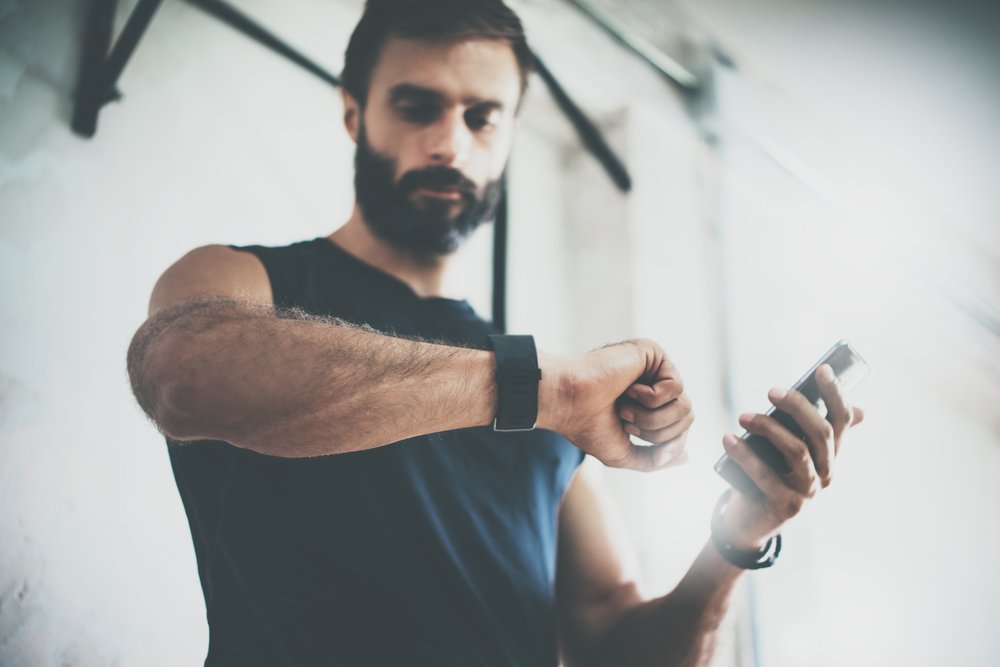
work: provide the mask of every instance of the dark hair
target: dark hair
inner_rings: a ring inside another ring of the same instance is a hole
[[[504,40],[510,43],[517,61],[521,77],[521,90],[523,95],[532,66],[533,57],[527,44],[522,24],[517,15],[500,0],[367,0],[363,16],[353,32],[346,50],[341,80],[343,86],[363,107],[366,103],[371,76],[383,45],[390,36],[431,41],[454,42],[476,39]]]

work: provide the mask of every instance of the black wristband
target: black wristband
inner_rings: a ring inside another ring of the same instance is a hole
[[[732,493],[732,489],[727,489],[716,504],[711,521],[711,535],[713,544],[722,557],[731,564],[739,568],[753,570],[771,567],[775,562],[781,551],[782,541],[780,533],[770,538],[759,551],[750,551],[738,549],[731,545],[723,536],[723,515]]]
[[[542,375],[537,362],[537,354],[533,337],[529,335],[490,335],[489,337],[496,355],[497,407],[494,430],[502,432],[517,431],[529,431],[534,429],[537,421],[539,383]]]

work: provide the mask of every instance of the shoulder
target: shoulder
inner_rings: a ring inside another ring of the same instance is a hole
[[[224,245],[206,245],[190,251],[171,265],[161,276],[154,287],[150,301],[149,315],[187,300],[209,298],[225,298],[267,304],[274,304],[268,274],[262,262],[255,254]]]

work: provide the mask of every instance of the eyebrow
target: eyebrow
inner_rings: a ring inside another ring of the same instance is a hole
[[[433,89],[409,83],[401,83],[390,88],[389,99],[392,104],[402,101],[411,101],[415,100],[433,102],[444,104],[449,100],[445,95]],[[462,100],[463,104],[470,106],[486,106],[492,109],[503,110],[504,104],[497,100],[485,99],[477,97],[467,97]]]

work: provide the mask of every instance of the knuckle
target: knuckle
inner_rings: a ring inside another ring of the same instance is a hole
[[[605,465],[614,468],[620,468],[627,467],[631,454],[630,446],[626,445],[614,454],[610,453],[604,453],[603,455],[596,457]]]
[[[607,466],[613,468],[622,468],[626,467],[624,459],[618,458],[605,458],[600,460]]]
[[[824,419],[820,426],[820,433],[825,441],[829,441],[833,439],[835,435],[835,430],[832,424]]]
[[[796,467],[805,468],[810,464],[811,456],[807,448],[803,445],[798,447],[794,456]]]
[[[802,496],[796,495],[792,495],[784,502],[784,513],[790,517],[797,515],[801,511],[804,500]]]
[[[780,402],[793,405],[797,405],[806,400],[803,394],[801,394],[797,389],[788,389],[784,398]]]

